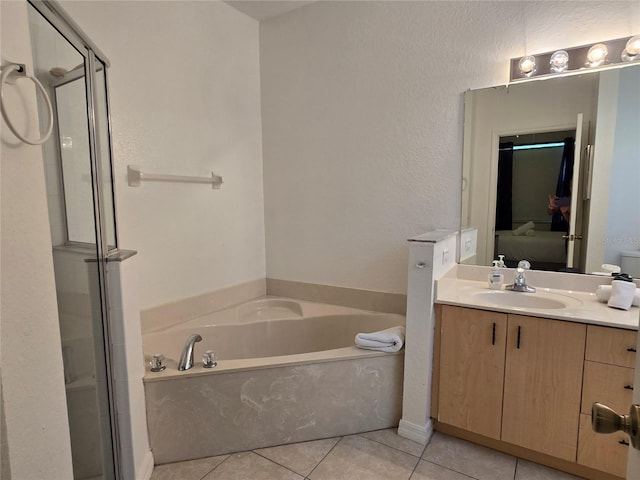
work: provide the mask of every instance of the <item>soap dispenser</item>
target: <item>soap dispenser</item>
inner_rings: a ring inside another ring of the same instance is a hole
[[[495,260],[491,263],[493,263],[493,268],[491,273],[489,274],[488,279],[489,288],[493,290],[501,290],[504,279],[504,275],[500,272],[500,260]]]

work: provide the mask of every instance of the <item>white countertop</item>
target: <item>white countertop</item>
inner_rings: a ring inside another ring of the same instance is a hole
[[[640,308],[633,306],[627,311],[611,308],[596,299],[595,294],[583,291],[543,288],[535,283],[536,293],[520,293],[504,291],[504,287],[499,291],[489,289],[487,282],[458,278],[448,275],[436,281],[435,303],[530,316],[540,317],[627,329],[638,330],[640,318]],[[492,295],[523,295],[530,296],[543,300],[560,301],[567,306],[563,308],[549,308],[517,307],[496,303],[492,300],[500,300]]]

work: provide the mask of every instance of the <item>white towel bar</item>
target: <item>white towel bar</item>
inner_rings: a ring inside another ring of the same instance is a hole
[[[128,185],[134,187],[139,187],[142,181],[178,182],[183,183],[192,183],[211,184],[213,189],[219,189],[223,181],[222,177],[217,175],[212,172],[211,177],[203,177],[176,175],[164,174],[157,174],[145,173],[141,171],[139,166],[133,165],[127,165],[128,181]]]

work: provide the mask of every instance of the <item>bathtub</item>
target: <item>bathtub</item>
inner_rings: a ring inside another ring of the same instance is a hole
[[[355,333],[381,330],[406,323],[403,315],[370,312],[345,307],[279,298],[263,298],[154,331],[143,332],[143,344],[147,366],[144,381],[150,443],[157,464],[194,459],[240,451],[357,433],[396,426],[401,414],[404,351],[391,354],[359,349],[354,346]],[[193,333],[201,334],[203,340],[195,345],[195,367],[183,373],[176,369],[183,343]],[[166,358],[166,371],[155,373],[150,371],[149,360],[154,353],[162,353]],[[205,350],[215,350],[218,364],[214,369],[203,368],[201,358]]]

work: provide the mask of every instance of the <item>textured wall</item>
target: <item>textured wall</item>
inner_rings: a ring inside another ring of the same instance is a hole
[[[402,293],[406,291],[407,238],[434,227],[459,228],[462,154],[463,91],[507,82],[509,58],[638,33],[640,29],[640,5],[636,2],[319,2],[260,24],[267,277]]]
[[[67,1],[62,5],[110,59],[109,79],[115,170],[115,185],[121,247],[139,250],[140,286],[140,308],[146,308],[264,277],[264,215],[263,211],[258,22],[221,2],[182,1],[178,2],[155,2]],[[144,172],[209,176],[212,170],[225,178],[222,189],[216,190],[204,185],[145,183],[139,188],[127,187],[126,168],[128,164],[139,164]]]
[[[640,216],[637,209],[640,204],[640,191],[637,187],[640,183],[640,154],[638,150],[638,136],[640,132],[640,68],[619,70],[618,99],[615,137],[611,173],[611,183],[609,199],[609,212],[607,220],[604,263],[620,264],[620,253],[626,251],[636,251],[640,249]]]

